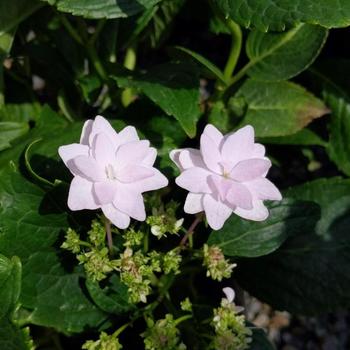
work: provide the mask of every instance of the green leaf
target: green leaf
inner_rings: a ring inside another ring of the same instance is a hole
[[[136,14],[152,7],[162,0],[41,0],[57,7],[59,11],[71,13],[76,16],[82,16],[88,18],[117,18],[128,17]]]
[[[174,20],[176,16],[182,8],[186,1],[187,0],[163,0],[159,5],[157,10],[150,22],[146,31],[145,32],[145,37],[147,44],[152,48],[158,48],[162,45],[169,35],[173,26]]]
[[[185,53],[195,60],[194,61],[198,63],[202,67],[206,70],[207,74],[209,73],[209,77],[215,78],[221,80],[226,85],[226,81],[224,76],[222,72],[217,66],[207,59],[201,55],[195,52],[184,47],[178,46],[174,46],[175,49]]]
[[[0,350],[31,350],[33,349],[29,335],[29,328],[21,329],[11,322],[8,318],[5,317],[0,319]]]
[[[229,17],[244,27],[256,28],[262,31],[275,30],[279,31],[302,22],[313,24],[319,24],[327,28],[342,27],[347,27],[350,23],[350,3],[346,0],[333,1],[327,0],[257,0],[253,1],[245,0],[215,0],[215,2],[221,9],[224,13],[224,15]]]
[[[0,319],[4,317],[11,317],[12,312],[15,310],[20,293],[21,287],[21,263],[18,257],[14,256],[11,260],[1,254],[0,255]]]
[[[32,0],[13,0],[9,1],[0,1],[0,36],[7,32],[11,31],[14,28],[22,21],[29,16],[43,5],[40,1]]]
[[[29,126],[27,123],[19,122],[0,122],[0,151],[5,149],[11,147],[11,141],[25,134],[29,131]]]
[[[46,193],[25,179],[12,169],[7,167],[2,172],[0,178],[0,251],[7,256],[18,256],[21,260],[23,265],[22,282],[22,289],[20,297],[20,304],[31,312],[25,322],[52,327],[64,332],[80,332],[86,328],[99,325],[106,317],[85,295],[80,286],[80,275],[76,273],[67,273],[62,265],[53,245],[57,242],[61,233],[68,228],[67,215],[59,202],[53,200],[60,193],[64,193],[63,188],[55,189],[57,193]]]
[[[253,333],[252,337],[252,341],[249,347],[249,350],[275,350],[275,349],[274,345],[270,342],[265,331],[261,328],[255,328],[252,328]]]
[[[223,228],[217,231],[213,231],[210,236],[208,242],[209,245],[216,245],[220,247],[225,255],[240,257],[256,257],[268,254],[279,248],[286,238],[297,233],[303,228],[307,228],[312,229],[319,217],[319,210],[318,206],[308,202],[295,201],[286,199],[280,202],[273,202],[268,205],[270,213],[268,219],[262,222],[256,222],[244,220],[236,215],[232,215],[226,222]]]
[[[113,76],[120,88],[135,88],[142,92],[169,115],[174,116],[179,122],[182,127],[190,137],[196,136],[196,125],[201,113],[199,107],[199,79],[196,71],[193,66],[182,63],[169,63],[154,67],[146,73],[122,72]]]
[[[350,146],[349,142],[350,136],[350,100],[348,100],[331,91],[325,93],[325,103],[331,108],[331,116],[329,124],[329,144],[327,150],[329,156],[335,163],[339,170],[343,171],[346,175],[350,176]]]
[[[323,102],[299,85],[289,82],[284,81],[280,82],[264,82],[248,79],[240,88],[234,98],[237,99],[244,98],[247,105],[247,110],[242,125],[250,124],[254,127],[257,137],[269,137],[284,136],[294,134],[308,125],[311,121],[324,115],[328,110]]]
[[[295,133],[290,135],[278,137],[267,137],[259,138],[259,142],[266,144],[273,144],[294,145],[301,145],[305,146],[314,145],[326,147],[328,143],[325,141],[318,135],[310,129],[305,128]]]
[[[328,32],[325,28],[318,26],[307,24],[300,24],[287,32],[281,33],[263,33],[257,30],[250,32],[247,40],[246,51],[250,61],[248,65],[250,67],[247,72],[249,76],[259,80],[271,81],[289,79],[297,75],[308,67],[316,58],[320,52],[327,38]]]
[[[289,238],[279,250],[265,257],[257,259],[248,259],[240,261],[239,268],[236,273],[239,283],[253,295],[275,308],[293,313],[311,315],[335,311],[339,309],[345,309],[350,306],[350,297],[348,291],[350,287],[350,243],[348,233],[350,229],[350,181],[337,178],[331,179],[320,179],[288,190],[286,195],[299,200],[312,200],[321,206],[321,218],[314,231],[307,228],[300,230],[299,234]]]
[[[92,299],[99,308],[104,311],[110,313],[116,314],[120,314],[128,311],[134,308],[134,305],[129,303],[128,298],[128,290],[127,286],[120,282],[120,278],[114,275],[110,278],[109,285],[103,288],[100,287],[98,282],[94,282],[90,280],[86,280],[86,286]]]

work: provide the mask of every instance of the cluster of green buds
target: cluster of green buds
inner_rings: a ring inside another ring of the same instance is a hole
[[[244,309],[235,305],[234,301],[235,294],[232,288],[226,287],[223,290],[227,297],[222,299],[220,308],[214,309],[214,316],[212,324],[215,330],[215,336],[211,344],[211,349],[220,350],[244,350],[249,348],[252,332],[245,324],[245,315],[238,315]]]
[[[179,219],[176,218],[176,210],[179,204],[173,201],[170,201],[166,206],[164,210],[163,206],[161,209],[153,209],[153,215],[147,218],[146,223],[151,226],[151,233],[159,239],[166,236],[166,234],[178,234],[182,226],[184,220],[183,218]]]
[[[147,328],[145,332],[141,334],[144,339],[145,349],[148,350],[185,350],[186,348],[185,344],[182,343],[180,337],[179,338],[180,333],[177,327],[179,320],[175,320],[171,314],[166,314],[165,318],[158,320],[155,322],[151,319],[147,319]]]
[[[124,347],[120,344],[118,337],[117,338],[119,332],[113,333],[115,334],[109,335],[105,332],[101,332],[99,339],[95,341],[91,340],[86,341],[83,345],[81,349],[92,350],[120,350]]]
[[[176,248],[164,254],[161,254],[155,251],[152,251],[147,254],[143,254],[141,250],[135,252],[130,248],[128,246],[120,256],[120,259],[113,261],[115,269],[120,272],[121,281],[128,286],[129,296],[130,302],[135,303],[142,302],[147,303],[147,297],[151,292],[151,287],[152,281],[156,280],[155,273],[163,272],[166,274],[172,273],[176,274],[179,273],[179,269],[182,258],[180,254],[180,250]]]
[[[235,264],[231,264],[229,260],[226,260],[224,255],[222,251],[219,247],[215,246],[209,246],[206,244],[204,244],[203,249],[203,264],[207,270],[207,276],[213,278],[211,279],[220,281],[224,278],[230,278],[233,270],[237,265]]]
[[[84,265],[88,278],[94,281],[100,281],[107,277],[107,274],[115,269],[115,261],[109,259],[109,254],[108,249],[105,244],[105,240],[106,234],[104,226],[99,220],[94,220],[90,229],[87,234],[87,241],[81,240],[77,232],[70,228],[67,231],[64,243],[60,246],[63,248],[69,250],[75,254],[77,254],[77,258],[80,263]]]

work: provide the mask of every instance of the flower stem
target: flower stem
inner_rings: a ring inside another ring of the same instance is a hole
[[[191,318],[194,316],[190,315],[185,315],[183,316],[182,316],[175,320],[175,324],[176,326],[182,322],[186,321],[186,320]]]
[[[188,230],[185,235],[182,239],[180,243],[180,247],[183,247],[186,243],[190,236],[193,234],[196,227],[202,220],[204,215],[202,211],[201,213],[197,214],[196,218],[195,219]]]
[[[134,70],[136,65],[137,55],[136,49],[136,45],[131,45],[126,51],[126,53],[124,61],[124,67],[125,67],[130,70]],[[126,107],[132,102],[134,98],[133,89],[131,88],[126,88],[122,93],[121,97],[121,101],[123,106]]]
[[[111,254],[113,247],[113,242],[111,230],[111,223],[109,219],[105,217],[105,228],[107,239],[109,250]]]
[[[242,45],[242,32],[240,26],[232,20],[230,19],[226,19],[225,22],[226,26],[227,26],[231,33],[231,47],[228,59],[226,65],[224,69],[224,74],[225,80],[229,83],[235,68],[241,51]]]
[[[113,338],[117,338],[131,323],[129,322],[123,325],[114,332],[112,336]]]

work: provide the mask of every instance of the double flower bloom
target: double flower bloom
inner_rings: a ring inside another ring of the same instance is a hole
[[[145,220],[146,216],[142,193],[149,191],[159,189],[168,185],[168,179],[153,166],[158,152],[150,144],[148,140],[140,140],[134,127],[128,126],[118,133],[112,127],[107,120],[98,115],[94,120],[85,121],[80,142],[59,147],[60,156],[74,176],[69,190],[68,205],[71,210],[92,209],[101,208],[105,216],[118,228],[124,229],[129,226],[131,218],[141,221]],[[170,156],[182,172],[176,179],[176,184],[189,191],[184,208],[186,213],[193,214],[204,211],[209,225],[216,230],[221,228],[230,215],[234,213],[244,218],[257,221],[265,220],[268,216],[268,211],[262,200],[281,200],[281,195],[277,188],[265,177],[272,163],[265,156],[265,147],[254,142],[254,128],[247,126],[233,133],[223,136],[213,125],[207,125],[200,139],[200,150],[188,148],[170,151]]]

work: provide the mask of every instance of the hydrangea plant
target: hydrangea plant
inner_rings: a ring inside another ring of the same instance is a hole
[[[49,349],[117,350],[121,349],[274,350],[268,331],[255,326],[246,302],[252,296],[276,309],[299,315],[316,315],[349,308],[350,266],[349,241],[350,177],[350,102],[347,53],[341,45],[350,25],[350,7],[346,1],[238,0],[56,0],[0,0],[0,350]]]

